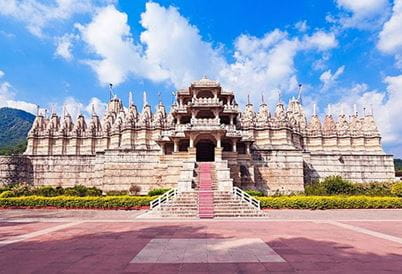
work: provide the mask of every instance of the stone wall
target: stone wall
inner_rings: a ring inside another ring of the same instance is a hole
[[[305,182],[308,183],[333,175],[339,175],[354,182],[369,182],[390,181],[395,180],[395,173],[393,159],[392,155],[378,154],[366,154],[362,155],[356,154],[334,154],[304,153]]]

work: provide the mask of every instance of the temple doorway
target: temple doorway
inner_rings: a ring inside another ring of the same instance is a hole
[[[204,139],[199,141],[198,142],[196,146],[196,161],[201,162],[210,162],[215,160],[215,145],[213,141],[206,139],[205,141]]]

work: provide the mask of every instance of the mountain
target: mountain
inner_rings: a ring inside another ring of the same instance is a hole
[[[35,118],[35,116],[27,112],[21,110],[9,108],[0,108],[0,154],[14,154],[23,152],[26,144],[26,138],[29,131]]]

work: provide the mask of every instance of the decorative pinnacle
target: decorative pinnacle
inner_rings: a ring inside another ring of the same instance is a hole
[[[129,106],[132,106],[133,104],[133,96],[131,90],[129,93]]]
[[[313,107],[313,116],[316,116],[316,105],[314,102]]]
[[[264,92],[263,91],[261,95],[262,99],[261,97],[262,103],[263,104],[265,104],[264,96]]]
[[[250,105],[250,93],[249,95],[248,93],[247,98],[248,105]]]
[[[345,115],[344,114],[344,106],[342,103],[340,107],[341,108],[340,113],[341,116]]]
[[[92,104],[91,108],[92,106],[92,116],[96,116],[95,107],[93,103]]]
[[[328,116],[331,116],[332,115],[331,104],[328,104]]]
[[[355,104],[353,105],[354,111],[354,115],[357,116],[358,114],[357,109],[357,105]]]
[[[297,100],[300,104],[301,102],[301,98],[302,88],[302,84],[299,84],[298,87],[298,93]]]
[[[147,99],[147,95],[145,90],[143,93],[143,107],[147,106],[148,104]]]
[[[277,92],[278,94],[278,103],[279,105],[282,101],[281,100],[282,93],[280,89],[278,88]]]
[[[36,116],[39,116],[40,115],[39,111],[40,113],[40,106],[38,105],[36,105]]]

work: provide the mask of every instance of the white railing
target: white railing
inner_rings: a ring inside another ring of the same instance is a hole
[[[244,201],[255,208],[261,210],[260,201],[256,199],[239,188],[237,187],[233,187],[233,194],[237,197],[238,197],[243,201]]]
[[[162,204],[168,203],[171,200],[176,197],[178,192],[176,188],[174,188],[155,199],[150,202],[150,208],[153,209],[160,206]]]

